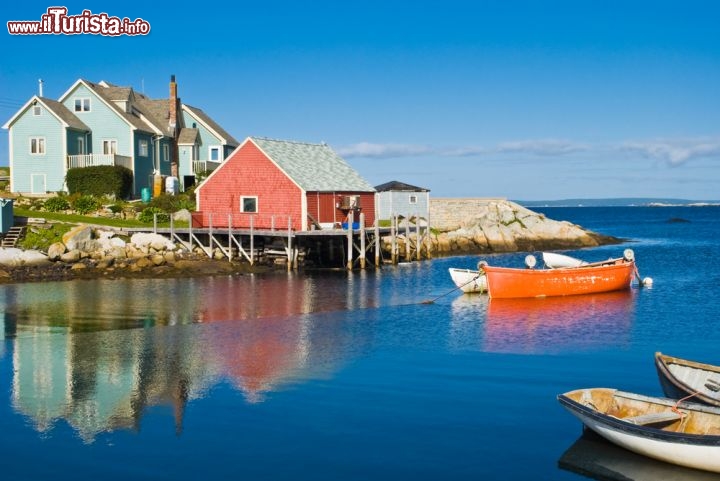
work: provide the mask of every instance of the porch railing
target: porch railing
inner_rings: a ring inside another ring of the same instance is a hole
[[[213,171],[220,166],[220,162],[210,161],[196,160],[192,161],[193,167],[193,174],[196,174],[206,172],[208,173]]]
[[[132,170],[132,157],[115,154],[84,154],[82,155],[67,155],[67,168],[81,168],[105,165],[118,165]]]

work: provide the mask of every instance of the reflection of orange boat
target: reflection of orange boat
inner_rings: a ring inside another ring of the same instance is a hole
[[[564,297],[501,299],[493,298],[488,300],[487,316],[485,325],[484,342],[486,350],[498,352],[545,352],[557,347],[566,347],[572,345],[583,347],[603,345],[616,345],[623,340],[622,334],[627,333],[632,322],[634,299],[632,291],[616,291],[614,292]]]
[[[489,297],[494,298],[518,298],[572,295],[607,292],[628,289],[636,272],[632,251],[628,249],[625,257],[589,264],[578,267],[551,269],[513,268],[490,266],[483,266],[487,279]]]

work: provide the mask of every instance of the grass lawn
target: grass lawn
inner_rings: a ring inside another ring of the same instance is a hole
[[[87,224],[100,225],[119,228],[136,228],[141,227],[148,228],[152,228],[153,224],[144,223],[137,220],[108,218],[102,217],[86,216],[74,214],[65,214],[53,212],[43,212],[20,208],[14,208],[14,216],[33,218],[42,218],[50,221],[77,224]],[[174,226],[180,228],[188,227],[188,222],[175,221]],[[158,227],[170,227],[170,222],[158,223]]]

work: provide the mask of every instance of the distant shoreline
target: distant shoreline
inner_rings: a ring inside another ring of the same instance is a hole
[[[633,199],[619,198],[617,199],[573,199],[538,201],[530,201],[514,200],[512,201],[527,208],[550,207],[716,207],[720,206],[720,200],[712,201],[703,201],[676,199]]]

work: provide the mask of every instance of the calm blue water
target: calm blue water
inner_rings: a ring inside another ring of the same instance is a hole
[[[556,403],[556,394],[581,387],[606,386],[653,395],[661,394],[651,358],[656,350],[720,365],[717,287],[720,283],[720,208],[633,208],[537,208],[552,218],[565,219],[603,233],[631,239],[628,244],[571,252],[585,260],[601,260],[633,247],[642,277],[653,277],[655,286],[625,293],[519,302],[498,302],[453,291],[447,267],[475,267],[478,257],[455,257],[364,272],[253,276],[178,280],[86,281],[0,286],[0,433],[1,479],[144,480],[238,479],[259,480],[442,480],[489,479],[576,480],[586,478],[558,466],[559,458],[578,440],[582,427]],[[525,253],[484,257],[492,264],[520,265]],[[636,469],[651,469],[639,460]],[[678,217],[690,222],[667,222]]]

